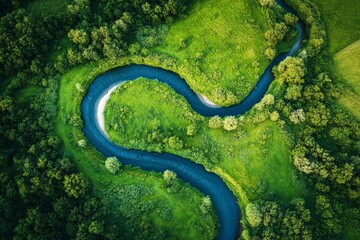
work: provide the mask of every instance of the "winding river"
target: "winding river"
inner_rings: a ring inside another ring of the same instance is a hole
[[[266,92],[273,78],[271,71],[272,67],[287,57],[297,52],[300,46],[304,33],[302,26],[299,22],[296,26],[298,32],[297,39],[289,52],[285,54],[281,54],[275,58],[267,68],[254,89],[240,104],[224,108],[216,108],[205,104],[176,73],[159,68],[134,64],[127,66],[116,68],[96,77],[88,89],[81,105],[82,118],[84,123],[83,132],[93,146],[106,157],[115,156],[124,164],[128,164],[134,166],[138,166],[145,170],[162,172],[166,170],[171,170],[177,173],[177,176],[210,197],[215,208],[220,223],[220,227],[217,239],[227,240],[237,238],[240,233],[240,225],[241,213],[236,199],[232,193],[220,177],[205,170],[203,166],[197,164],[190,160],[168,153],[154,153],[138,150],[130,150],[112,143],[103,130],[99,123],[102,111],[103,103],[109,95],[109,91],[123,82],[132,80],[142,77],[150,79],[154,79],[167,84],[171,87],[178,93],[184,96],[193,109],[204,116],[212,116],[217,115],[222,116],[242,114],[252,108],[254,104],[258,103]],[[287,12],[291,11],[281,1],[277,1]]]

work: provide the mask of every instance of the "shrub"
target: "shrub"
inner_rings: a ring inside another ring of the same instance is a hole
[[[115,174],[120,170],[121,164],[116,157],[108,157],[105,162],[105,167],[110,173]]]
[[[214,116],[215,117],[211,117],[209,120],[208,125],[210,128],[216,129],[222,127],[222,124],[223,126],[222,120],[220,116]]]
[[[163,176],[164,180],[168,183],[169,183],[176,179],[177,176],[176,173],[170,170],[165,170]]]
[[[237,119],[233,116],[227,116],[229,117],[225,117],[223,124],[224,124],[223,126],[225,130],[230,131],[235,130],[237,127]]]
[[[250,203],[246,207],[246,218],[250,225],[253,227],[259,226],[262,221],[263,214],[261,212],[258,205]]]

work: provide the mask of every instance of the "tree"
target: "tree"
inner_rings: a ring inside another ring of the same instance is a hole
[[[259,0],[260,5],[263,7],[273,7],[274,5],[274,0]]]
[[[88,228],[89,233],[94,234],[102,234],[104,230],[104,221],[93,220],[95,221],[91,221]]]
[[[276,55],[276,49],[272,47],[268,47],[265,51],[264,54],[267,59],[270,60],[274,59]]]
[[[203,214],[207,213],[210,209],[212,205],[212,204],[211,200],[209,196],[206,196],[202,198],[201,201],[200,210],[201,210]]]
[[[329,120],[330,116],[330,112],[324,104],[320,102],[319,102],[314,106],[310,106],[307,112],[307,115],[309,119],[309,122],[314,126],[320,127],[321,126],[326,126]]]
[[[110,173],[115,174],[120,170],[121,164],[119,160],[115,157],[108,157],[105,161],[105,167]]]
[[[68,34],[69,39],[76,44],[78,44],[82,46],[85,46],[89,41],[89,37],[86,31],[85,31],[81,29],[71,29]]]
[[[289,26],[293,26],[298,20],[298,17],[293,14],[289,13],[287,13],[287,15],[286,13],[284,17],[285,23],[285,24]]]
[[[279,118],[280,116],[278,112],[277,111],[273,111],[270,115],[270,120],[276,122]]]
[[[292,100],[295,101],[301,98],[302,85],[298,84],[292,84],[287,87],[284,98],[288,100]]]
[[[77,142],[78,146],[82,147],[82,148],[86,147],[87,142],[86,141],[85,139],[82,139]]]
[[[171,184],[175,179],[176,179],[177,175],[176,173],[170,170],[165,170],[163,174],[163,177],[167,185]]]
[[[196,124],[192,124],[188,126],[187,129],[187,134],[188,136],[192,136],[196,134],[197,130],[197,128]]]
[[[168,138],[168,144],[170,148],[175,149],[182,149],[184,144],[182,140],[178,137],[176,136],[172,136]]]
[[[262,221],[263,214],[262,213],[258,204],[249,203],[246,207],[245,214],[246,212],[246,218],[250,225],[253,227],[259,226]]]
[[[238,122],[237,124],[237,119],[233,116],[228,116],[224,118],[223,126],[225,130],[230,131],[235,130],[237,128]]]
[[[7,111],[11,112],[14,108],[13,100],[9,97],[5,97],[7,98],[0,99],[0,110],[3,111]]]
[[[303,84],[304,82],[304,77],[306,72],[306,68],[303,59],[298,57],[288,57],[278,65],[277,70],[277,79],[279,79],[283,82],[290,84]]]
[[[65,192],[71,197],[78,198],[84,195],[86,191],[87,185],[87,183],[84,178],[82,174],[77,174],[73,173],[70,175],[65,175],[64,177],[64,181],[63,181]]]
[[[289,116],[290,121],[294,123],[294,124],[298,124],[304,122],[306,119],[304,110],[301,108],[302,109],[298,109],[292,112],[291,113],[290,118]]]
[[[85,90],[82,85],[81,83],[76,83],[75,88],[76,86],[76,89],[80,92],[84,92]]]
[[[214,116],[209,119],[208,126],[211,128],[215,129],[219,128],[223,126],[223,124],[222,120],[220,116],[216,115],[217,116]]]

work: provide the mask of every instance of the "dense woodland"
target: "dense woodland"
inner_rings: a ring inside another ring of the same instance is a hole
[[[117,239],[125,234],[121,221],[115,225],[108,222],[109,209],[104,208],[87,179],[79,172],[71,158],[64,156],[61,139],[56,133],[54,123],[58,110],[57,101],[60,75],[73,66],[93,61],[121,59],[131,55],[148,55],[151,47],[156,46],[161,39],[160,30],[185,15],[189,4],[188,0],[134,1],[116,0],[108,1],[70,0],[67,9],[54,15],[36,15],[26,10],[27,1],[0,1],[0,194],[0,235],[5,239]],[[297,16],[290,14],[284,15],[280,8],[271,0],[258,0],[268,21],[268,28],[265,34],[267,48],[263,55],[271,60],[282,50],[277,48],[280,41],[293,39],[296,34],[293,26],[299,18],[306,26],[306,38],[303,49],[295,56],[286,59],[273,69],[275,77],[274,86],[276,91],[267,103],[265,99],[246,115],[246,119],[258,123],[267,119],[280,123],[292,137],[292,160],[299,173],[307,179],[307,184],[313,192],[309,201],[295,199],[285,205],[272,195],[246,205],[243,239],[341,239],[344,227],[350,220],[353,225],[360,224],[360,132],[358,120],[334,103],[342,91],[335,76],[328,72],[329,61],[326,50],[327,36],[318,8],[309,0],[286,0]],[[222,128],[226,131],[233,131],[240,121],[239,117],[214,117],[209,120],[209,128]],[[18,96],[20,91],[30,86],[40,94],[30,102]],[[54,58],[48,53],[54,50],[54,44],[63,41],[68,45],[67,51],[58,51]],[[163,144],[182,150],[180,137],[174,136]],[[119,167],[108,161],[108,171],[117,171]],[[81,128],[81,120],[77,117],[71,120],[76,127]],[[187,135],[194,135],[197,127],[189,125]],[[210,204],[207,198],[201,207],[206,210]],[[173,179],[173,173],[166,172],[166,179]],[[354,216],[350,219],[345,219],[348,214]],[[142,235],[148,239],[150,235]]]
[[[126,229],[121,228],[121,223],[114,225],[107,223],[108,211],[101,206],[101,202],[92,192],[92,186],[74,166],[72,160],[63,156],[61,140],[55,133],[54,120],[57,114],[57,95],[60,74],[73,65],[99,59],[120,57],[128,52],[128,46],[132,41],[132,32],[146,24],[151,25],[163,23],[170,23],[184,12],[187,1],[161,1],[149,4],[145,1],[100,1],[74,0],[65,11],[53,16],[37,16],[25,10],[26,1],[1,1],[0,44],[0,63],[1,93],[0,100],[1,182],[0,196],[1,212],[0,235],[5,239],[118,239]],[[71,46],[69,51],[60,55],[53,61],[49,60],[48,52],[52,49],[53,43],[59,40],[67,35]],[[41,94],[30,102],[15,97],[20,88],[30,86],[41,86]]]

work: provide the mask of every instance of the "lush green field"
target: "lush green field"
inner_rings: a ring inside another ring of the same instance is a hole
[[[56,124],[58,133],[63,140],[66,155],[71,156],[75,161],[80,171],[91,181],[109,209],[113,209],[113,219],[114,223],[119,222],[127,226],[128,232],[124,233],[126,237],[140,236],[142,232],[130,232],[134,229],[140,229],[145,232],[149,231],[158,236],[162,236],[161,231],[165,232],[176,239],[211,239],[216,235],[217,223],[214,211],[206,214],[202,213],[199,207],[203,196],[199,191],[178,180],[176,191],[169,192],[164,186],[165,183],[162,177],[161,173],[151,173],[142,171],[138,169],[125,168],[120,174],[114,175],[110,174],[104,167],[104,158],[91,147],[81,148],[75,144],[84,137],[79,127],[74,127],[74,124],[69,123],[69,119],[80,112],[80,102],[82,98],[80,92],[76,90],[75,86],[77,82],[82,82],[90,72],[94,69],[95,65],[87,65],[77,67],[73,69],[62,77],[59,94],[59,112]]]
[[[360,83],[359,79],[360,73],[360,40],[359,40],[336,53],[334,58],[335,60],[336,70],[340,77],[347,81],[347,82],[352,88],[356,93],[360,94]]]
[[[344,94],[341,95],[339,99],[339,103],[353,113],[356,117],[360,119],[360,113],[359,109],[360,101],[360,65],[360,40],[339,51],[334,57],[335,63],[335,70],[339,77],[344,80],[345,87],[344,88]]]
[[[203,164],[221,176],[235,193],[241,202],[242,208],[249,202],[260,198],[265,195],[272,195],[286,203],[294,198],[306,196],[306,191],[301,181],[297,176],[290,158],[289,147],[286,142],[286,138],[276,123],[267,120],[259,124],[252,124],[246,121],[239,126],[237,130],[229,132],[222,129],[212,129],[208,127],[208,119],[201,116],[194,112],[183,97],[177,94],[166,85],[151,80],[140,79],[121,85],[112,95],[105,109],[105,116],[106,128],[111,139],[120,145],[130,148],[139,148],[151,151],[164,151],[178,154]],[[172,146],[170,140],[174,135],[183,146]],[[194,124],[196,130],[194,134],[189,134],[188,129]]]
[[[265,49],[265,39],[263,35],[266,27],[266,22],[259,5],[256,0],[242,1],[236,1],[226,0],[222,1],[212,0],[207,0],[203,1],[195,1],[187,17],[171,25],[163,43],[155,50],[178,60],[181,64],[193,74],[193,77],[185,79],[196,92],[204,94],[215,102],[225,104],[237,102],[244,98],[255,85],[268,63],[263,54]]]
[[[322,14],[322,18],[325,23],[328,36],[328,40],[330,52],[334,54],[360,38],[360,20],[359,15],[360,9],[360,5],[358,1],[348,0],[328,0],[326,1],[320,0],[313,1],[317,4],[320,9]]]

